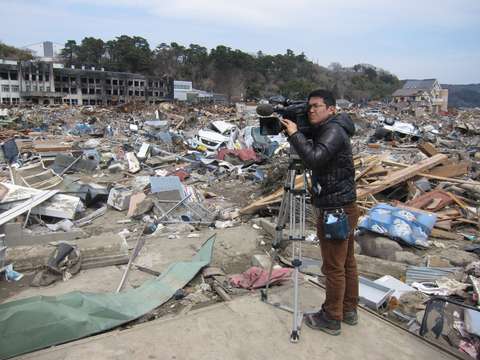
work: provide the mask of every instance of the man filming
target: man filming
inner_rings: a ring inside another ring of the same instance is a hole
[[[333,335],[339,335],[341,331],[341,322],[351,325],[356,325],[358,321],[357,311],[358,297],[358,277],[354,249],[354,231],[359,217],[356,202],[355,174],[350,137],[354,134],[355,128],[353,122],[347,114],[336,114],[336,100],[331,92],[324,90],[315,90],[308,95],[308,119],[311,126],[312,139],[308,140],[302,132],[298,131],[296,123],[287,119],[281,119],[289,141],[307,168],[312,169],[312,199],[318,214],[317,229],[323,262],[322,271],[326,278],[326,298],[319,313],[305,315],[305,322],[310,328],[323,331]]]

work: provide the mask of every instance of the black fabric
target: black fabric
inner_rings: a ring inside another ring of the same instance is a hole
[[[312,170],[313,201],[315,206],[321,208],[331,207],[334,208],[353,203],[356,199],[355,174],[350,137],[354,134],[355,130],[354,124],[347,114],[343,113],[330,118],[320,125],[312,126],[312,140],[307,139],[303,133],[297,132],[289,137],[289,141],[303,161],[306,167]],[[319,193],[318,184],[321,189]]]

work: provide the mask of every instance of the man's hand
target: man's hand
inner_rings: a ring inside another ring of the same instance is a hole
[[[280,121],[285,128],[286,133],[290,136],[297,132],[298,130],[297,124],[292,121],[287,119],[280,119]]]

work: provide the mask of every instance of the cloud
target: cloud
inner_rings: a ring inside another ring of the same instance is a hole
[[[472,74],[472,81],[480,81],[477,40],[480,36],[480,0],[405,0],[401,1],[367,0],[244,0],[240,2],[217,0],[101,0],[43,0],[39,1],[25,0],[10,1],[0,0],[0,7],[7,9],[9,16],[3,17],[0,32],[0,39],[7,43],[19,46],[47,40],[52,40],[63,44],[68,38],[80,41],[87,35],[108,40],[123,34],[141,36],[148,39],[152,48],[163,42],[175,41],[185,45],[196,43],[210,48],[220,44],[250,52],[283,53],[288,47],[298,53],[303,51],[310,59],[319,60],[322,65],[337,61],[347,65],[364,62],[372,63],[405,77],[420,76],[424,73],[431,77],[454,77],[470,70]],[[452,72],[454,60],[462,64],[462,68]],[[22,19],[22,26],[18,27],[18,19]],[[463,54],[454,58],[452,54]]]

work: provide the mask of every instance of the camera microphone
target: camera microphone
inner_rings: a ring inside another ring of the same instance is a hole
[[[268,116],[272,115],[274,111],[274,107],[270,104],[261,104],[257,106],[256,111],[258,115],[263,116]]]

